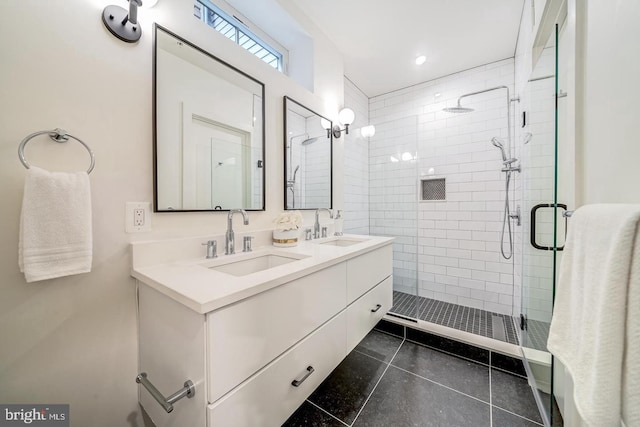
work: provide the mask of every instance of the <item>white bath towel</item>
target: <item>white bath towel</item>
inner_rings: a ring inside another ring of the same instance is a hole
[[[20,220],[19,243],[19,270],[25,273],[26,282],[30,282],[83,273],[91,271],[92,255],[92,227],[91,200],[89,178],[87,172],[68,173],[50,172],[31,166],[27,172]]]
[[[640,205],[611,205],[588,205],[577,209],[569,221],[569,231],[562,261],[548,343],[548,348],[565,366],[573,379],[575,405],[585,425],[595,427],[640,426],[640,234],[638,229],[640,221]]]

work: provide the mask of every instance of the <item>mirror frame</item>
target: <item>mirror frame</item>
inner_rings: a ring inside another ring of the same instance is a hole
[[[287,106],[289,101],[309,111],[317,116],[326,120],[330,123],[333,128],[333,122],[320,114],[288,96],[283,97],[284,137],[283,170],[284,206],[284,210],[296,210],[309,211],[318,209],[318,207],[310,208],[287,208],[287,165],[288,167],[287,154],[288,131],[287,124]],[[329,198],[330,202],[328,208],[333,210],[333,137],[332,133],[329,133],[330,137],[329,145],[330,151],[329,155],[330,161],[330,173],[329,180],[330,178]]]
[[[266,119],[265,84],[243,71],[194,44],[161,25],[154,23],[153,27],[152,76],[152,82],[153,88],[152,92],[153,152],[153,211],[159,213],[200,212],[228,212],[230,209],[215,210],[217,209],[182,209],[178,210],[168,209],[158,210],[158,177],[157,162],[158,158],[157,153],[158,149],[157,144],[158,135],[157,122],[157,42],[157,32],[160,30],[192,48],[247,78],[260,85],[262,92],[262,179],[262,207],[259,209],[244,209],[247,211],[266,211],[266,163],[265,159],[266,155]]]

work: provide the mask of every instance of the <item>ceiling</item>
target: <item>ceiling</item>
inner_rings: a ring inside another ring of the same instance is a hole
[[[304,0],[293,0],[295,4],[320,28],[342,53],[344,58],[345,75],[369,97],[375,96],[453,73],[514,56],[524,0]],[[422,66],[415,65],[415,58],[419,55],[426,55],[426,61]]]

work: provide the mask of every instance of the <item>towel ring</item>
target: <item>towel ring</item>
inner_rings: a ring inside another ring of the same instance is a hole
[[[87,171],[87,175],[94,169],[95,163],[95,157],[93,152],[88,145],[78,138],[68,134],[65,130],[58,128],[51,131],[41,131],[33,133],[23,139],[19,146],[18,153],[21,162],[27,169],[31,168],[25,157],[24,150],[27,143],[33,138],[40,135],[47,134],[54,141],[60,143],[66,142],[71,138],[83,145],[89,153],[90,157],[90,165]]]

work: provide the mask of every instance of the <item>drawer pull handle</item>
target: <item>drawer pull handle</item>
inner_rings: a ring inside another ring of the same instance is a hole
[[[168,397],[165,398],[163,394],[149,381],[145,372],[142,372],[136,378],[136,382],[143,385],[159,404],[164,408],[167,413],[171,413],[173,410],[173,404],[184,397],[191,398],[195,395],[195,388],[192,381],[188,380],[184,383],[184,387]]]
[[[314,371],[314,369],[312,366],[308,366],[306,370],[307,370],[307,373],[299,380],[293,380],[291,384],[295,387],[299,387]]]
[[[378,311],[382,306],[383,305],[377,304],[375,309],[371,309],[371,312],[375,312],[374,313]]]

